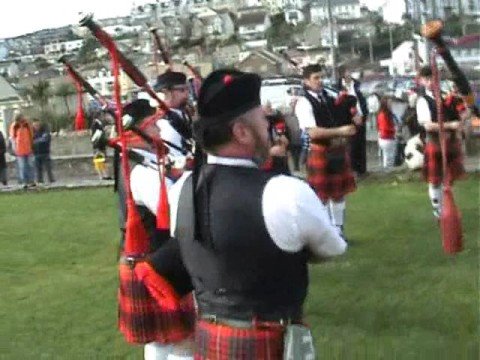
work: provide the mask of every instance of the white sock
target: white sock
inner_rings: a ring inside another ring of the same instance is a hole
[[[441,211],[442,203],[442,185],[436,186],[432,184],[428,184],[428,191],[432,206],[434,210],[439,212]]]
[[[343,228],[344,222],[344,216],[345,212],[346,204],[345,200],[340,201],[336,202],[332,200],[330,200],[329,204],[330,212],[332,220],[332,224],[334,225],[338,228]]]
[[[144,359],[147,360],[167,360],[172,350],[172,345],[170,344],[163,345],[163,344],[152,342],[153,343],[149,343],[144,346]]]
[[[193,356],[181,355],[168,354],[167,360],[192,360],[194,359]]]

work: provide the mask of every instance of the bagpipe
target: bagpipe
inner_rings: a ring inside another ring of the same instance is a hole
[[[158,59],[157,54],[159,54],[164,64],[168,66],[167,71],[172,70],[174,65],[170,53],[161,38],[157,31],[158,29],[154,27],[149,26],[149,30],[152,35],[152,37],[155,49],[154,54],[154,60],[158,65]],[[199,91],[203,81],[202,77],[198,70],[186,60],[183,60],[182,64],[191,72],[192,76],[191,81],[189,81],[190,89],[190,93],[194,101],[198,100]],[[158,66],[157,71],[158,73]]]
[[[70,76],[74,82],[75,87],[77,92],[77,113],[74,122],[74,130],[82,130],[86,128],[85,115],[83,109],[83,89],[89,93],[94,95],[98,94],[94,88],[86,81],[82,78],[79,75],[68,62],[65,56],[61,56],[57,61],[64,64],[67,72]]]
[[[147,123],[152,123],[152,120],[159,117],[154,115],[155,111],[151,111],[147,100],[136,100],[144,103],[138,107],[143,109],[144,114],[138,114],[134,117],[125,115],[122,119],[122,124],[125,131],[124,135],[128,138],[128,143],[129,147],[141,148],[152,151],[155,147],[160,146],[160,139],[156,136],[150,134],[156,130],[151,130],[146,124],[141,125],[143,120],[150,116],[154,117]],[[76,84],[80,84],[82,89],[92,96],[101,106],[103,111],[108,112],[114,119],[116,115],[116,106],[112,104],[104,97],[84,78],[80,74],[72,65],[64,55],[57,60],[61,63],[64,64],[70,76],[72,77]],[[91,139],[93,146],[100,147],[108,146],[116,150],[120,150],[120,138],[112,139],[108,139],[108,135],[104,132],[93,134]],[[135,162],[142,157],[132,155],[134,151],[128,151],[129,159]],[[164,144],[174,148],[180,151],[185,151],[176,145],[164,140]],[[164,150],[168,153],[168,148]]]
[[[461,70],[451,54],[442,36],[442,31],[444,26],[442,20],[433,20],[428,22],[422,27],[421,32],[423,36],[432,42],[435,46],[431,54],[431,61],[434,89],[434,94],[437,110],[437,119],[439,126],[440,144],[442,157],[443,181],[443,203],[441,212],[440,223],[444,253],[454,254],[463,250],[463,235],[461,219],[461,214],[455,203],[451,184],[451,180],[448,175],[447,152],[447,132],[444,125],[445,105],[441,95],[440,80],[439,72],[436,59],[437,55],[441,56],[446,66],[450,72],[453,80],[468,107],[474,108],[474,96],[469,83],[465,75]]]
[[[119,269],[119,328],[128,342],[135,343],[146,343],[154,341],[163,341],[172,342],[182,340],[190,334],[191,330],[186,324],[170,334],[161,334],[169,338],[160,337],[156,331],[162,332],[162,329],[152,329],[152,323],[159,314],[179,314],[183,312],[181,304],[179,290],[162,274],[157,273],[149,261],[150,239],[134,201],[130,183],[130,173],[129,154],[132,146],[129,131],[137,133],[153,147],[157,157],[158,170],[160,182],[159,197],[156,215],[156,230],[169,234],[170,223],[166,181],[166,157],[168,150],[165,142],[158,133],[158,129],[154,132],[148,133],[148,129],[154,128],[153,124],[171,109],[160,99],[148,82],[146,77],[140,71],[118,48],[112,38],[89,15],[80,20],[80,25],[87,27],[98,40],[109,51],[114,79],[113,87],[114,91],[116,123],[119,137],[115,144],[121,153],[121,165],[125,181],[126,205],[125,239]],[[120,68],[131,78],[133,82],[151,96],[158,104],[155,114],[143,119],[139,124],[139,117],[129,114],[124,118],[121,98],[120,77]]]
[[[170,69],[172,65],[172,64],[170,55],[157,32],[158,29],[155,27],[149,26],[149,30],[151,34],[154,41],[155,50],[154,53],[154,60],[157,64],[158,63],[158,59],[157,54],[159,53],[161,58],[165,65],[167,65]]]
[[[432,42],[435,46],[434,52],[442,58],[451,75],[452,80],[458,88],[459,93],[463,98],[467,106],[473,110],[478,117],[479,115],[478,110],[475,106],[475,97],[469,82],[462,70],[459,67],[452,55],[447,45],[447,41],[442,37],[442,33],[444,26],[443,21],[439,20],[432,20],[423,25],[421,32],[423,36]],[[470,42],[470,39],[465,40]]]
[[[270,140],[274,143],[282,136],[287,136],[287,129],[285,119],[282,113],[278,112],[274,112],[276,113],[266,115],[266,118],[269,124],[268,129],[269,127],[269,132]]]

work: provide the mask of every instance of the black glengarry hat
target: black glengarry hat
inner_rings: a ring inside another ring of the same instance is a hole
[[[198,112],[200,117],[199,121],[206,125],[227,122],[261,104],[260,97],[261,78],[257,74],[241,72],[242,71],[224,69],[212,72],[204,81],[200,90],[198,101]]]
[[[126,129],[128,129],[135,125],[140,123],[144,119],[156,113],[156,108],[151,107],[149,101],[145,99],[137,99],[125,105],[122,110],[122,120],[124,125]]]
[[[167,71],[162,74],[158,76],[155,84],[154,85],[154,90],[158,92],[167,89],[177,86],[182,85],[186,85],[187,79],[186,75],[181,72],[171,71]]]

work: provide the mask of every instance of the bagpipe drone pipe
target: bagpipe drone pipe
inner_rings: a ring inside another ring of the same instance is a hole
[[[441,93],[439,71],[436,59],[437,55],[441,56],[451,73],[453,80],[468,106],[473,107],[473,93],[466,77],[460,69],[451,54],[442,36],[443,24],[442,20],[433,20],[426,23],[421,30],[422,35],[434,43],[435,47],[432,51],[431,56],[431,62],[433,78],[434,94],[437,111],[442,159],[443,177],[443,201],[440,219],[440,223],[444,253],[451,254],[455,254],[463,250],[463,235],[461,218],[461,214],[455,203],[452,188],[451,180],[449,175],[447,159],[447,135],[444,123],[444,112],[445,108]]]
[[[448,47],[447,42],[442,35],[444,24],[442,20],[431,20],[424,25],[421,30],[422,35],[429,40],[435,45],[435,51],[443,60],[451,75],[452,80],[456,85],[465,102],[472,110],[476,116],[480,116],[479,109],[474,105],[475,97],[469,82],[467,78],[453,57]],[[472,36],[463,41],[465,42],[478,41],[480,40],[479,36]]]
[[[160,184],[158,204],[156,215],[156,226],[158,230],[168,233],[170,225],[166,180],[166,158],[167,148],[157,131],[145,134],[160,117],[169,111],[168,107],[157,95],[144,76],[133,63],[120,52],[112,38],[89,15],[80,20],[80,25],[87,27],[99,41],[109,51],[114,79],[114,93],[116,105],[116,119],[119,137],[117,144],[120,148],[122,156],[122,166],[126,197],[125,241],[119,266],[119,328],[128,342],[145,344],[153,341],[167,343],[183,340],[190,335],[192,330],[190,322],[184,320],[193,312],[184,310],[181,299],[180,286],[165,272],[158,273],[155,269],[150,252],[150,239],[134,201],[130,183],[130,165],[128,159],[129,145],[128,128],[133,125],[144,133],[143,140],[147,138],[154,144],[157,159]],[[143,116],[136,116],[136,111],[145,112],[143,106],[132,106],[130,111],[122,106],[119,81],[120,67],[134,82],[160,104],[153,115],[148,116],[138,125],[138,120]],[[169,239],[157,252],[167,251],[174,242]],[[175,324],[174,329],[165,330],[165,324]],[[180,270],[181,265],[176,261],[175,265]],[[124,111],[127,116],[123,116]]]
[[[167,49],[165,44],[158,33],[158,28],[149,26],[149,30],[152,35],[154,47],[155,47],[154,56],[155,54],[155,62],[158,63],[157,56],[158,52],[164,64],[168,66],[167,71],[172,71],[174,66],[170,53]],[[203,80],[201,75],[197,69],[186,60],[183,60],[182,64],[189,70],[193,77],[189,81],[190,92],[191,96],[195,102],[198,100],[198,94]]]

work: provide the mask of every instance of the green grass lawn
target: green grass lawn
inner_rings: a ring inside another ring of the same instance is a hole
[[[437,223],[433,221],[425,184],[417,182],[364,182],[348,200],[347,234],[352,243],[347,255],[337,260],[312,267],[310,292],[306,309],[308,322],[312,326],[318,349],[323,359],[478,359],[479,341],[479,178],[472,178],[455,186],[456,200],[462,212],[465,235],[465,251],[453,258],[443,255]],[[57,191],[1,195],[0,222],[1,255],[0,260],[2,295],[0,300],[0,359],[73,359],[142,358],[142,348],[126,345],[116,329],[116,256],[118,239],[116,201],[111,189]]]

